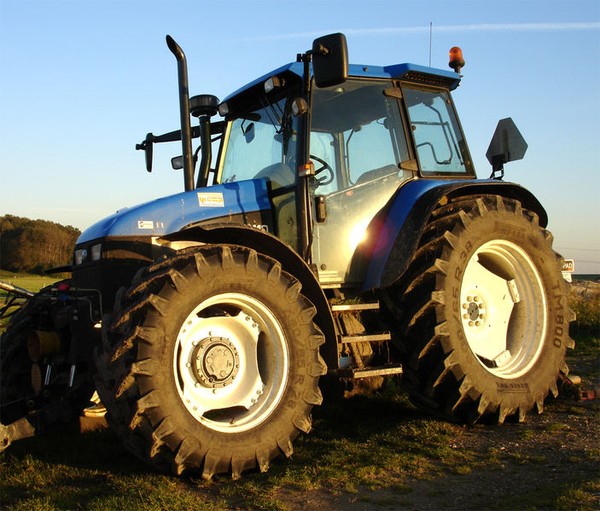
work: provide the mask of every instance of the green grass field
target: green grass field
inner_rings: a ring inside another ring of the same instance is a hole
[[[34,292],[57,281],[58,279],[48,276],[35,275],[22,273],[15,273],[4,270],[0,270],[0,280],[19,287],[27,289]],[[0,298],[5,295],[4,291],[0,290]]]
[[[44,287],[50,285],[58,280],[58,279],[48,276],[35,275],[22,273],[14,273],[3,270],[0,270],[0,281],[10,284],[17,287],[23,288],[29,291],[37,292]],[[5,305],[8,293],[2,289],[0,289],[0,309]],[[8,322],[8,318],[0,319],[0,333],[4,330]]]

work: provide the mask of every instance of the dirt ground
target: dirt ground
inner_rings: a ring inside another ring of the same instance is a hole
[[[550,494],[553,488],[570,486],[579,487],[583,481],[595,481],[595,488],[588,489],[587,504],[577,501],[577,493],[573,494],[571,505],[565,503],[563,509],[600,509],[600,466],[598,457],[600,422],[598,401],[573,406],[562,403],[550,407],[543,415],[530,419],[527,425],[508,424],[495,428],[476,428],[457,438],[452,448],[480,451],[482,458],[488,457],[491,450],[497,452],[496,460],[487,468],[479,469],[463,474],[452,473],[429,480],[415,480],[410,482],[408,491],[361,491],[357,494],[327,494],[281,495],[280,499],[289,505],[291,510],[317,509],[324,511],[422,510],[543,509],[556,509],[556,504]],[[533,433],[523,436],[524,427]]]
[[[465,429],[453,441],[452,448],[477,452],[483,467],[462,473],[460,467],[443,476],[425,480],[411,480],[405,490],[393,491],[387,489],[374,491],[362,490],[356,494],[324,494],[320,492],[308,493],[301,496],[283,493],[278,497],[293,510],[318,509],[324,511],[441,510],[518,510],[529,509],[600,510],[600,355],[570,359],[571,373],[587,375],[578,387],[561,387],[561,393],[558,399],[549,400],[543,414],[530,416],[525,423],[508,423],[498,426],[477,426]],[[587,486],[584,494],[574,490],[567,495],[557,508],[556,495],[564,495],[568,488],[581,488],[582,484]]]

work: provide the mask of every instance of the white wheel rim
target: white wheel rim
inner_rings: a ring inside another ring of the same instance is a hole
[[[289,368],[289,355],[287,343],[280,323],[268,307],[256,298],[241,293],[226,293],[209,298],[197,306],[188,316],[179,331],[174,351],[173,366],[178,393],[186,408],[197,421],[211,429],[222,432],[239,432],[251,429],[265,421],[279,403],[287,383]]]
[[[460,313],[463,327],[469,347],[483,367],[492,374],[507,379],[515,379],[527,373],[538,359],[544,342],[548,314],[545,290],[538,271],[529,255],[518,245],[504,240],[493,240],[481,246],[468,261],[462,280]]]

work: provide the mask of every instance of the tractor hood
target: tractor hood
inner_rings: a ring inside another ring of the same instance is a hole
[[[262,179],[249,180],[213,186],[180,193],[121,210],[93,225],[83,232],[79,238],[77,244],[84,243],[108,237],[131,236],[158,236],[179,231],[189,226],[212,221],[235,221],[234,217],[241,217],[254,212],[270,210],[266,181]]]

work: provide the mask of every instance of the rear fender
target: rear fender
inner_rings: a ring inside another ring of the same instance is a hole
[[[459,196],[493,194],[513,198],[520,201],[524,207],[537,213],[541,227],[547,226],[547,214],[538,200],[526,189],[517,184],[494,180],[447,181],[422,179],[408,182],[400,190],[378,220],[372,223],[374,230],[369,237],[374,242],[364,244],[357,258],[366,269],[362,290],[367,291],[388,287],[401,278],[406,270],[417,247],[419,240],[432,212],[441,201],[453,199]]]
[[[278,261],[281,265],[283,270],[289,273],[299,280],[302,286],[302,293],[313,303],[317,311],[315,322],[322,331],[326,339],[326,345],[320,349],[328,367],[337,367],[337,350],[334,324],[328,301],[315,275],[301,257],[287,245],[274,236],[265,231],[240,224],[236,225],[228,224],[211,224],[203,226],[196,226],[162,237],[160,241],[173,242],[194,242],[216,244],[232,244],[239,245],[253,249]]]

